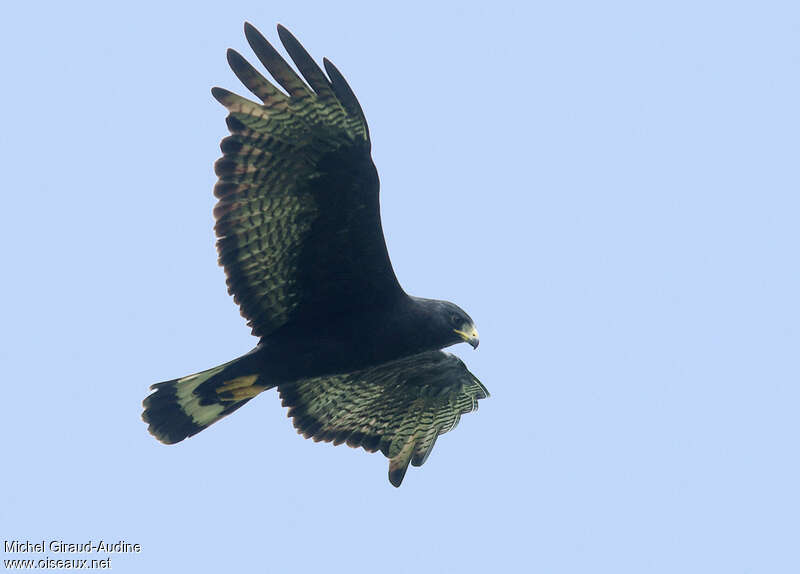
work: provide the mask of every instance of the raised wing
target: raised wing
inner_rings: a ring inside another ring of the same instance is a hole
[[[307,379],[279,386],[278,390],[298,432],[317,441],[325,441],[363,448],[369,452],[381,451],[390,460],[389,481],[396,487],[401,484],[409,464],[420,466],[426,461],[438,436],[455,428],[462,414],[477,410],[477,400],[489,397],[488,391],[456,356],[439,351],[430,351],[348,374]]]
[[[258,104],[221,88],[212,89],[213,96],[228,109],[227,124],[232,135],[221,141],[223,157],[214,164],[219,180],[213,193],[220,199],[215,208],[218,257],[226,272],[228,288],[256,336],[265,336],[291,321],[316,322],[330,316],[389,304],[404,293],[396,280],[387,252],[380,221],[378,175],[370,156],[369,132],[360,105],[342,75],[325,59],[326,76],[295,38],[283,26],[278,26],[279,37],[305,80],[301,79],[262,35],[247,23],[244,32],[252,49],[286,94],[270,83],[237,52],[228,50],[228,61],[236,76],[264,103]]]

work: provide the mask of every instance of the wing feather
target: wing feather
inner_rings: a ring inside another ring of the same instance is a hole
[[[302,75],[317,95],[326,99],[336,99],[328,80],[322,71],[295,37],[284,27],[278,24],[278,32],[281,40],[288,53]]]
[[[214,166],[219,179],[214,192],[219,201],[215,209],[218,257],[226,272],[228,288],[256,336],[266,337],[290,321],[312,321],[321,316],[387,305],[403,294],[391,267],[380,223],[377,174],[369,154],[368,130],[360,106],[338,70],[330,81],[294,36],[281,26],[277,31],[305,82],[251,24],[245,24],[245,33],[254,53],[288,95],[280,91],[234,50],[228,50],[228,61],[237,77],[262,103],[255,102],[223,88],[212,88],[212,94],[228,111],[227,124],[231,134],[220,142],[223,155]]]
[[[369,141],[369,131],[365,116],[358,100],[344,77],[331,61],[324,57],[323,62],[325,69],[331,80],[331,87],[340,102],[354,119],[350,128],[355,128],[357,132],[362,134],[365,139]]]
[[[301,99],[311,94],[307,86],[282,57],[266,38],[254,27],[250,23],[245,23],[245,34],[249,44],[258,58],[280,85],[288,92],[291,97]]]
[[[381,451],[390,461],[389,480],[394,485],[399,487],[409,464],[420,466],[428,459],[438,436],[454,429],[461,415],[476,410],[478,400],[489,396],[488,391],[456,356],[439,351],[430,351],[350,373],[334,376],[311,378],[278,386],[280,394],[298,432],[307,438],[362,448],[369,452]]]
[[[264,104],[271,108],[283,107],[287,106],[288,98],[262,75],[243,57],[233,49],[227,50],[227,59],[230,66],[239,80],[255,95],[261,99]]]

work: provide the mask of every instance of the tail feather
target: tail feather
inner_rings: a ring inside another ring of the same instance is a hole
[[[154,392],[143,400],[144,411],[141,418],[149,424],[148,430],[157,439],[166,444],[173,444],[194,435],[242,406],[255,396],[273,385],[267,384],[259,374],[248,374],[243,361],[244,357],[235,360],[202,372],[155,384],[150,387]]]

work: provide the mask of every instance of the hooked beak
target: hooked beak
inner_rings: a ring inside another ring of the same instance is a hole
[[[465,324],[461,330],[457,329],[454,329],[454,332],[459,335],[462,339],[473,347],[473,349],[477,349],[479,342],[479,337],[478,332],[474,325],[470,324]]]

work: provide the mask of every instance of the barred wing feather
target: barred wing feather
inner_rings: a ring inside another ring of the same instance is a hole
[[[286,94],[264,77],[238,53],[229,49],[228,61],[236,76],[262,103],[255,102],[219,87],[212,90],[214,97],[228,109],[227,124],[231,134],[220,143],[223,155],[214,166],[219,179],[214,191],[219,200],[215,208],[218,256],[227,276],[228,288],[256,336],[266,336],[291,321],[314,321],[326,316],[387,304],[403,294],[390,263],[380,222],[378,175],[370,156],[369,132],[360,105],[342,75],[325,59],[326,75],[291,34],[279,25],[279,36],[303,78],[299,76],[266,39],[248,23],[244,32],[255,54]]]
[[[438,436],[455,428],[461,415],[477,410],[477,401],[489,396],[488,391],[456,356],[440,351],[432,351],[418,354],[355,372],[332,376],[306,379],[278,387],[284,406],[290,407],[289,413],[298,432],[317,441],[325,441],[363,448],[369,452],[381,451],[390,460],[389,479],[394,486],[400,486],[409,464],[420,466],[426,461]]]

